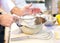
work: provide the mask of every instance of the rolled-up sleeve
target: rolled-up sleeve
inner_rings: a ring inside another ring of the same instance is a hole
[[[10,12],[15,6],[15,4],[11,1],[13,0],[3,0],[1,1],[2,3],[2,7],[6,12]]]

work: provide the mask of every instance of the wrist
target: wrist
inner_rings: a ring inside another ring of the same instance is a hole
[[[12,14],[17,14],[15,15],[22,16],[23,14],[23,10],[17,7],[14,7],[11,11]]]

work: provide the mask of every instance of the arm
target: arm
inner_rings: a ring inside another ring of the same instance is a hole
[[[31,4],[28,5],[21,9],[22,8],[14,7],[10,12],[13,14],[17,14],[15,15],[21,16],[25,14],[25,12],[29,10],[29,8],[33,5]]]
[[[15,6],[15,4],[11,0],[4,0],[4,1],[2,0],[2,7],[8,13],[8,12],[11,12],[12,14],[17,14],[18,15],[18,13],[20,13],[21,11],[19,10],[20,9]],[[19,10],[19,11],[18,11]]]
[[[1,0],[1,2],[2,6],[1,6],[6,12],[10,12],[15,6],[15,4],[10,0]]]
[[[10,0],[5,0],[3,1],[2,2],[2,8],[7,12],[12,12],[10,13],[15,14],[19,16],[25,15],[24,14],[25,10],[31,6],[31,5],[28,6],[22,9],[19,8],[15,6],[15,4]]]

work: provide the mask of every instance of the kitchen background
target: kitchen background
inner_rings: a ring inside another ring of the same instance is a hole
[[[37,5],[37,3],[41,5],[38,5],[41,9],[46,10],[47,9],[52,11],[52,14],[57,14],[58,10],[57,6],[58,8],[58,1],[60,0],[26,0],[26,2],[30,2],[34,3],[34,1],[35,1]]]

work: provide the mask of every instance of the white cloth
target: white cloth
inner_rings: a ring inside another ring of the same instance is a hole
[[[17,7],[22,8],[28,4],[24,1],[26,0],[13,0]]]
[[[20,8],[21,8],[27,5],[25,1],[26,0],[12,0],[14,1],[10,0],[3,0],[1,1],[2,3],[2,7],[6,12],[10,12],[15,6],[15,5]]]
[[[1,4],[3,5],[1,5],[3,9],[7,12],[10,12],[15,6],[15,4],[11,1],[13,0],[1,0]]]

